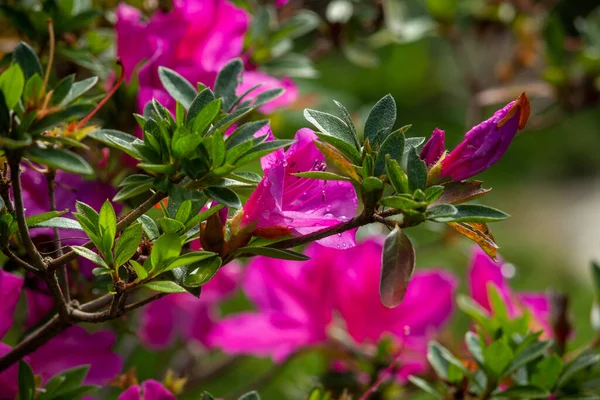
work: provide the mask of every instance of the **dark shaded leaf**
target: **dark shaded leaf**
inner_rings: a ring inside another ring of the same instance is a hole
[[[382,256],[382,265],[380,285],[380,297],[384,306],[391,308],[398,306],[402,301],[406,292],[406,289],[411,279],[415,266],[415,256],[414,249],[409,239],[397,225],[385,239]]]

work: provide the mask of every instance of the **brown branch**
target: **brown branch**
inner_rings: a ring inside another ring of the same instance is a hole
[[[14,204],[20,236],[24,247],[27,252],[31,257],[33,261],[33,265],[37,270],[41,271],[45,270],[45,264],[40,254],[37,250],[31,239],[25,218],[23,201],[22,197],[20,175],[20,157],[15,158],[11,157],[7,157],[9,161],[10,168],[11,182],[13,190]]]
[[[117,224],[117,232],[120,232],[138,219],[142,215],[168,195],[165,193],[157,192],[135,209],[123,217]],[[67,263],[77,258],[77,253],[71,251],[53,260],[48,263],[48,270],[53,271],[62,265]],[[94,244],[90,241],[87,241],[83,246],[89,249],[93,248]]]
[[[56,185],[55,186],[56,170],[50,170],[46,175],[50,207],[50,211],[57,211],[55,191]],[[69,303],[71,299],[67,267],[64,263],[60,272],[59,273],[59,282],[64,298],[65,303]],[[63,255],[61,240],[58,227],[54,227],[53,229],[55,252],[58,258]]]

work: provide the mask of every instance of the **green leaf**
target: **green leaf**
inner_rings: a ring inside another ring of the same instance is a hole
[[[143,280],[147,278],[148,276],[148,272],[141,264],[134,260],[129,260],[130,265],[134,268],[135,271],[138,278],[137,280]]]
[[[244,67],[243,63],[239,57],[228,62],[218,74],[215,83],[215,97],[223,99],[222,106],[225,111],[229,111],[237,99],[236,90],[239,84]]]
[[[350,178],[330,172],[324,171],[313,171],[309,172],[294,173],[291,175],[303,178],[316,179],[320,180],[349,181],[353,181]]]
[[[246,107],[239,107],[232,113],[225,116],[216,122],[213,126],[209,131],[208,135],[216,133],[223,133],[231,126],[236,122],[251,112],[254,108]]]
[[[550,392],[544,389],[531,385],[525,385],[521,386],[513,386],[505,390],[501,391],[497,390],[498,391],[493,392],[493,398],[520,399],[547,399],[551,396]]]
[[[333,101],[340,111],[342,115],[343,120],[349,128],[352,133],[352,135],[356,137],[358,142],[358,135],[349,112],[348,111],[345,106],[344,106],[339,102],[335,100],[333,100]]]
[[[336,137],[318,132],[316,132],[317,137],[319,138],[322,143],[320,144],[328,144],[339,153],[343,153],[344,157],[348,159],[351,162],[356,165],[361,165],[362,163],[360,152],[356,148],[353,144],[350,144]],[[315,144],[320,142],[316,141],[315,140]]]
[[[500,340],[497,340],[483,350],[483,354],[486,368],[497,378],[501,377],[513,359],[514,355],[510,347]]]
[[[455,207],[449,204],[443,204],[428,208],[425,214],[425,219],[431,219],[435,220],[437,218],[449,217],[454,215],[459,211]]]
[[[192,204],[191,200],[184,200],[180,205],[175,216],[175,219],[185,224],[185,222],[189,219],[192,207]]]
[[[184,232],[185,228],[183,223],[177,220],[171,218],[163,217],[157,221],[163,232],[168,233],[177,233],[179,234]]]
[[[148,191],[154,187],[154,182],[152,177],[152,180],[149,180],[143,183],[141,183],[124,187],[113,197],[112,201],[117,202],[122,202],[122,201],[139,195],[144,193]]]
[[[19,400],[33,400],[35,393],[35,381],[33,372],[31,368],[27,362],[20,359],[18,369],[18,386]]]
[[[116,236],[117,226],[117,221],[115,212],[112,205],[108,199],[103,204],[99,213],[99,218],[98,223],[100,228],[100,232],[103,232],[103,241],[106,240],[107,246],[105,255],[106,257],[106,253],[110,252],[113,247],[114,241]]]
[[[396,161],[400,165],[402,162],[403,152],[405,140],[404,135],[404,131],[400,129],[390,134],[383,142],[377,152],[377,155],[375,159],[374,176],[380,176],[386,172],[386,159],[389,158]]]
[[[415,385],[435,398],[435,399],[442,400],[444,399],[444,396],[434,387],[428,382],[418,377],[412,375],[408,377],[408,380]]]
[[[209,102],[198,114],[195,118],[192,127],[192,133],[201,135],[207,129],[214,120],[218,114],[221,108],[221,98]]]
[[[14,49],[13,54],[13,58],[21,68],[27,81],[33,74],[38,74],[39,76],[43,76],[43,72],[41,64],[37,56],[32,48],[28,44],[24,42],[20,42],[20,44]]]
[[[410,210],[420,208],[424,208],[426,205],[426,203],[420,202],[408,197],[402,196],[390,196],[388,197],[382,198],[379,202],[381,205],[401,210]]]
[[[304,115],[305,119],[317,128],[321,132],[326,135],[336,138],[350,145],[356,149],[361,148],[357,138],[349,127],[343,120],[333,115],[319,111],[310,109],[304,109]]]
[[[295,141],[291,140],[274,140],[272,141],[264,142],[254,146],[251,150],[247,152],[235,161],[235,166],[241,166],[258,159],[266,155],[271,153],[276,150],[290,145]]]
[[[98,77],[93,77],[73,83],[68,93],[60,103],[60,107],[63,107],[69,104],[75,100],[80,97],[95,86],[98,81]]]
[[[481,340],[477,334],[471,331],[470,331],[465,334],[465,342],[467,347],[469,351],[473,357],[480,365],[484,364],[483,352]]]
[[[82,246],[71,246],[71,249],[77,254],[91,261],[95,264],[103,268],[109,269],[109,267],[103,259],[96,253]]]
[[[426,189],[425,192],[426,201],[431,204],[432,203],[439,199],[442,194],[444,190],[444,187],[440,185],[435,185],[437,186],[431,186]]]
[[[575,375],[592,366],[600,362],[600,354],[595,354],[588,352],[584,352],[575,359],[565,366],[561,375],[556,385],[559,388],[563,386],[569,382]]]
[[[29,228],[54,228],[75,230],[79,230],[84,231],[83,227],[76,221],[68,218],[60,217],[56,217],[45,221],[40,222],[35,224],[29,225],[28,224]]]
[[[175,258],[181,253],[182,245],[180,238],[176,233],[168,233],[161,236],[156,240],[152,249],[150,259],[153,270],[158,269]]]
[[[427,185],[427,168],[425,162],[423,162],[417,152],[416,148],[413,147],[408,153],[407,172],[410,190],[413,191],[418,189],[425,190]]]
[[[116,148],[139,160],[143,158],[142,155],[135,145],[140,145],[144,143],[134,136],[124,132],[110,129],[99,129],[86,135],[111,147]]]
[[[157,225],[154,220],[150,217],[146,215],[143,215],[138,218],[138,221],[142,224],[144,232],[148,238],[148,239],[153,240],[157,239],[159,236],[159,230]]]
[[[489,222],[500,221],[509,218],[510,215],[491,207],[481,205],[469,204],[466,205],[460,204],[455,206],[457,213],[447,217],[442,217],[433,219],[437,222]]]
[[[397,225],[385,239],[382,255],[382,264],[380,286],[380,297],[384,306],[391,308],[398,306],[402,301],[406,292],[406,289],[411,279],[415,266],[415,256],[414,249],[409,239]]]
[[[531,374],[530,379],[530,384],[546,389],[551,390],[556,383],[560,375],[563,365],[563,363],[559,356],[552,354],[539,362],[535,365]]]
[[[112,269],[108,268],[97,267],[92,269],[92,274],[95,276],[102,276],[111,275],[115,272]]]
[[[396,104],[393,97],[389,94],[388,94],[377,102],[370,112],[365,124],[364,133],[364,141],[368,140],[372,148],[376,148],[387,136],[394,126],[396,118]]]
[[[169,263],[161,272],[169,271],[179,267],[195,264],[202,261],[212,257],[219,257],[216,253],[204,251],[194,251],[182,255],[178,257]]]
[[[457,304],[459,308],[468,315],[478,324],[485,330],[490,334],[494,334],[497,327],[497,323],[495,320],[491,319],[489,313],[482,307],[472,299],[470,297],[463,295],[459,295],[457,298]]]
[[[50,103],[52,105],[58,105],[64,100],[71,90],[74,83],[75,74],[70,74],[61,80],[54,88]]]
[[[238,209],[242,208],[241,202],[239,198],[235,192],[227,188],[223,187],[218,187],[214,186],[205,189],[204,191],[207,196],[221,204],[228,207]]]
[[[265,247],[255,247],[251,246],[242,248],[236,250],[236,254],[245,254],[260,255],[272,258],[287,260],[298,261],[305,261],[311,259],[303,254],[290,250],[277,249]]]
[[[472,374],[467,367],[446,348],[437,342],[432,340],[428,345],[428,352],[427,356],[430,363],[438,375],[444,379],[447,379],[451,381],[457,381],[462,380],[462,376],[466,375],[468,376],[472,376]],[[451,379],[450,373],[453,367],[458,373],[455,377],[459,379]]]
[[[245,394],[241,396],[240,396],[238,400],[261,400],[260,396],[259,395],[256,391],[252,391],[250,392]]]
[[[135,223],[130,226],[121,233],[115,247],[115,266],[118,267],[126,263],[136,253],[142,238],[143,229],[141,223]]]
[[[258,94],[254,99],[252,106],[257,108],[268,103],[281,96],[286,91],[282,88],[273,88],[275,89],[270,89]]]
[[[237,145],[247,141],[252,140],[257,132],[264,127],[269,124],[269,120],[260,120],[246,123],[237,128],[226,140],[226,149],[229,150]]]
[[[210,88],[206,88],[197,94],[189,108],[188,113],[186,119],[186,125],[189,126],[196,118],[199,113],[210,103],[215,100],[215,96]]]
[[[52,211],[44,213],[31,216],[26,218],[26,223],[28,227],[34,226],[37,224],[42,223],[51,219],[59,216],[64,214],[69,210],[65,210],[61,211]]]
[[[91,175],[95,172],[93,170],[86,160],[77,154],[65,149],[41,148],[31,148],[26,151],[25,156],[32,161],[52,168],[83,175]]]
[[[58,373],[48,380],[44,387],[44,392],[38,394],[37,400],[49,400],[54,399],[58,396],[65,396],[75,389],[80,388],[89,370],[89,365],[85,365],[72,368]]]
[[[89,220],[94,228],[94,233],[99,233],[99,230],[96,228],[99,224],[99,215],[93,208],[86,204],[80,201],[76,201],[76,208],[77,212]]]
[[[194,226],[205,220],[212,215],[224,208],[225,206],[219,203],[218,205],[211,207],[204,211],[199,213],[187,221],[185,225],[185,230],[189,230]]]
[[[184,106],[186,110],[189,109],[197,94],[196,90],[185,78],[175,71],[165,67],[160,66],[158,70],[159,78],[165,89],[173,98]]]
[[[21,69],[17,64],[13,64],[3,72],[0,75],[0,89],[4,94],[5,101],[8,109],[13,109],[18,102],[23,92],[25,83],[23,71]]]
[[[389,181],[392,186],[397,193],[401,194],[409,192],[408,178],[405,172],[400,166],[397,161],[387,157],[386,162],[386,170]]]
[[[419,147],[422,143],[424,143],[426,138],[424,137],[410,137],[405,139],[405,142],[404,153],[408,153],[413,147],[415,148]],[[402,129],[406,132],[406,131],[410,125],[409,126],[401,128]]]
[[[165,293],[185,293],[186,291],[185,289],[174,282],[170,281],[156,281],[150,282],[144,284],[143,286],[149,289],[160,292]]]
[[[554,343],[551,341],[542,341],[538,342],[535,342],[527,347],[519,353],[518,353],[514,359],[508,367],[505,373],[508,374],[513,371],[524,366],[538,358],[543,357],[547,349]]]

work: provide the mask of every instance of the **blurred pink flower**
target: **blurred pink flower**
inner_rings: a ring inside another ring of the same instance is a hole
[[[146,380],[139,385],[135,385],[130,387],[119,396],[117,400],[176,400],[176,397],[161,384],[161,383],[154,380]]]
[[[327,331],[334,322],[333,313],[338,313],[350,338],[360,345],[376,343],[386,335],[391,335],[403,349],[401,377],[426,369],[426,344],[428,336],[441,327],[451,314],[456,279],[449,273],[436,270],[416,273],[409,287],[405,303],[395,309],[388,309],[380,304],[378,289],[382,247],[378,240],[369,240],[349,250],[338,250],[309,245],[306,252],[312,259],[303,263],[265,258],[255,258],[249,265],[243,284],[244,291],[257,307],[257,311],[240,313],[223,319],[215,328],[209,337],[211,344],[233,354],[241,353],[272,357],[277,361],[281,361],[291,354],[304,347],[317,345],[327,340]]]
[[[467,179],[487,169],[499,160],[506,151],[519,129],[523,129],[529,116],[530,104],[524,92],[516,101],[511,102],[497,112],[489,119],[480,123],[465,134],[464,140],[442,160],[441,165],[440,178],[456,181]]]
[[[472,253],[471,258],[469,272],[470,291],[473,299],[488,311],[491,311],[488,295],[488,288],[490,284],[494,285],[498,290],[503,299],[510,317],[516,317],[520,315],[525,311],[529,311],[532,316],[532,328],[539,330],[544,330],[547,336],[551,336],[552,332],[550,322],[550,300],[548,296],[543,293],[516,293],[512,291],[502,271],[503,260],[495,262],[488,257],[479,247],[475,247]]]
[[[292,233],[302,235],[339,224],[355,216],[358,201],[352,183],[339,181],[326,181],[297,177],[291,174],[299,172],[321,171],[326,168],[324,157],[314,144],[316,136],[310,129],[304,128],[296,132],[295,141],[287,151],[278,150],[262,158],[261,163],[265,175],[244,206],[242,223],[244,227],[255,223],[254,229],[257,236],[276,237]],[[355,246],[355,229],[317,241],[322,245],[330,247],[347,248]]]
[[[236,289],[240,274],[240,267],[234,263],[220,270],[211,281],[203,287],[200,299],[188,293],[172,294],[151,303],[142,309],[140,325],[138,333],[144,344],[152,349],[162,349],[170,346],[177,339],[197,341],[205,345],[207,335],[209,334],[218,318],[217,303],[229,295]]]
[[[48,342],[29,355],[25,359],[31,366],[36,375],[41,375],[44,381],[56,374],[70,368],[81,365],[90,365],[90,370],[85,380],[86,384],[105,384],[113,378],[122,370],[122,359],[111,350],[117,338],[111,331],[100,331],[93,333],[89,333],[80,327],[71,327]],[[13,317],[24,279],[0,270],[0,294],[3,300],[0,304],[0,339],[13,324]],[[11,398],[17,395],[17,364],[12,367],[0,373],[0,393]],[[0,342],[0,356],[10,351],[11,347]]]
[[[169,109],[174,110],[174,102],[164,90],[158,76],[158,66],[165,66],[178,72],[194,85],[199,82],[212,87],[219,70],[231,59],[242,56],[244,44],[244,36],[248,28],[250,17],[244,10],[225,0],[175,0],[173,10],[169,13],[158,12],[147,22],[142,22],[142,15],[139,10],[123,3],[117,8],[117,52],[123,63],[129,80],[135,69],[142,61],[146,60],[139,69],[138,111],[142,110],[147,102],[155,98]],[[290,89],[290,93],[261,108],[262,112],[270,112],[276,107],[287,104],[294,100],[296,91],[294,84],[288,80],[278,82],[275,78],[252,71],[253,65],[247,65],[248,70],[242,77],[244,84],[248,87],[264,81],[266,88],[283,87]]]

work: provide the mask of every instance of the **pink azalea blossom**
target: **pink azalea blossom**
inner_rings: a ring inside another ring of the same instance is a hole
[[[118,400],[176,400],[176,397],[159,382],[154,380],[146,380],[140,385],[135,385],[130,387],[118,397]]]
[[[433,166],[441,157],[445,151],[445,131],[435,128],[430,138],[426,143],[422,149],[420,153],[420,158],[425,162],[428,167]]]
[[[489,285],[493,285],[498,289],[500,294],[503,299],[510,317],[515,317],[520,315],[526,311],[530,312],[533,318],[532,327],[538,330],[544,330],[547,336],[551,336],[550,313],[550,300],[548,296],[543,293],[515,293],[510,287],[507,280],[502,271],[503,261],[493,262],[479,247],[475,247],[472,254],[469,271],[470,292],[473,299],[488,311],[491,311],[488,295]]]
[[[246,294],[257,307],[257,311],[243,312],[224,319],[218,324],[209,337],[211,344],[233,354],[239,353],[273,357],[277,361],[282,361],[291,354],[305,347],[318,345],[327,341],[329,328],[338,325],[333,313],[339,314],[341,322],[350,338],[359,345],[375,344],[386,335],[391,335],[403,350],[400,377],[425,370],[427,363],[425,359],[427,336],[439,329],[448,318],[452,310],[452,298],[457,280],[449,273],[437,270],[416,273],[409,287],[405,303],[395,309],[388,309],[380,304],[378,289],[382,246],[378,240],[369,240],[349,250],[338,250],[311,245],[306,249],[311,260],[304,262],[285,261],[267,258],[255,258],[248,266],[243,285]]]
[[[93,333],[89,333],[80,327],[71,327],[28,355],[25,360],[29,362],[36,375],[41,375],[44,381],[66,369],[81,365],[90,365],[89,373],[85,380],[85,384],[105,384],[117,375],[122,370],[122,359],[111,350],[117,338],[111,331],[100,331]],[[0,339],[13,324],[13,317],[24,279],[0,270],[0,294],[3,300],[0,304]],[[9,396],[6,398],[15,398],[17,391],[17,364],[0,373],[0,394]],[[12,347],[0,342],[0,356],[9,352]]]
[[[480,173],[490,167],[499,160],[508,148],[512,140],[520,129],[523,129],[529,116],[529,101],[524,93],[515,101],[511,102],[497,112],[489,119],[480,123],[465,134],[464,140],[442,160],[441,165],[440,178],[456,181],[463,180]]]
[[[232,293],[237,286],[240,274],[239,265],[229,264],[217,273],[213,279],[203,287],[200,299],[188,293],[172,294],[149,304],[142,310],[140,327],[138,331],[140,337],[145,345],[154,349],[162,349],[170,346],[178,337],[187,341],[191,340],[206,344],[206,339],[218,318],[217,303]]]
[[[138,110],[141,111],[147,102],[155,98],[169,109],[174,110],[174,102],[163,88],[158,77],[158,66],[164,66],[175,70],[195,85],[197,81],[212,87],[218,72],[227,62],[234,58],[243,56],[244,36],[248,28],[250,17],[244,10],[235,6],[227,0],[176,0],[172,11],[168,13],[157,12],[148,22],[143,22],[141,12],[135,8],[122,3],[117,9],[117,52],[123,63],[129,80],[137,66],[139,70]],[[253,65],[247,65],[247,69],[242,78],[246,89],[257,83],[265,83],[265,89],[276,87],[283,87],[290,90],[288,94],[261,108],[262,112],[271,112],[274,108],[288,104],[295,99],[297,91],[294,84],[289,79],[278,82],[275,78],[253,71]]]
[[[279,236],[291,233],[298,235],[306,234],[347,221],[355,215],[358,201],[353,187],[349,182],[335,181],[325,181],[298,177],[291,174],[299,172],[320,171],[326,168],[324,157],[314,144],[316,136],[310,129],[303,128],[296,133],[295,142],[287,151],[278,150],[262,158],[261,164],[265,174],[263,178],[244,206],[242,224],[244,226],[253,225],[257,236]],[[323,239],[317,242],[327,247],[346,248],[354,246],[356,229]]]

